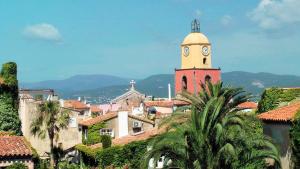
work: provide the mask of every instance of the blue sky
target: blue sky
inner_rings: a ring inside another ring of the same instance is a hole
[[[233,71],[268,72],[280,74],[287,74],[300,75],[299,65],[300,61],[300,9],[300,0],[253,0],[249,1],[233,0],[137,0],[113,0],[107,1],[91,0],[87,1],[71,0],[50,0],[46,1],[34,0],[0,0],[0,63],[11,61],[17,62],[19,67],[19,79],[26,82],[65,78],[78,74],[110,74],[124,77],[141,78],[154,74],[165,73],[173,73],[175,68],[180,68],[180,44],[183,39],[190,31],[190,22],[195,18],[200,19],[202,32],[207,35],[212,44],[213,66],[222,68],[223,72]]]

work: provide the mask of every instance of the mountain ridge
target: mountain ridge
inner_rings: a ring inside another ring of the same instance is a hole
[[[73,99],[77,97],[82,97],[84,96],[94,102],[107,102],[117,96],[122,94],[128,90],[130,86],[128,82],[132,79],[100,74],[99,75],[95,74],[93,75],[76,75],[63,80],[55,80],[48,84],[49,81],[44,81],[32,84],[22,83],[21,87],[30,88],[38,86],[45,88],[52,88],[58,92],[58,94],[64,98]],[[234,71],[222,73],[221,77],[225,85],[237,87],[243,87],[248,92],[252,93],[254,96],[259,97],[261,93],[265,88],[272,87],[295,87],[300,86],[300,76],[294,75],[280,75],[264,72],[254,73],[242,71]],[[168,97],[168,91],[167,86],[169,82],[173,88],[172,93],[174,97],[174,74],[156,74],[136,81],[136,89],[145,94],[157,97]],[[51,84],[56,83],[58,84]]]

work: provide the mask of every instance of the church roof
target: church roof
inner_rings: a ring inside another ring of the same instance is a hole
[[[141,97],[145,96],[133,88],[132,87],[129,91],[117,97],[111,101],[111,103],[115,103],[121,100],[123,100],[130,96],[131,95],[135,94],[141,96]]]

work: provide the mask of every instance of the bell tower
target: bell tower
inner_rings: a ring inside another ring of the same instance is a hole
[[[181,69],[175,69],[175,89],[176,95],[186,89],[188,92],[196,94],[196,93],[200,92],[201,87],[201,83],[205,83],[205,81],[212,81],[213,83],[221,80],[220,74],[220,69],[216,69],[212,68],[211,48],[211,44],[208,39],[204,34],[200,32],[200,22],[196,19],[191,22],[191,33],[186,36],[181,44]]]

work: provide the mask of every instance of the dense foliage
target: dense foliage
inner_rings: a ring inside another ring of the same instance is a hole
[[[123,146],[123,147],[119,146],[115,146],[104,149],[97,152],[96,157],[96,158],[99,163],[99,167],[104,168],[109,166],[118,167],[122,167],[126,166],[131,169],[135,169],[140,168],[141,163],[143,159],[143,155],[146,153],[147,149],[147,142],[145,141],[140,141],[138,142],[133,142]]]
[[[15,163],[7,167],[7,169],[25,169],[29,168],[22,163]]]
[[[87,132],[87,139],[84,139],[83,137],[83,143],[89,145],[100,143],[101,141],[100,129],[104,128],[105,127],[105,123],[100,123],[96,124],[93,125],[89,126],[88,125]],[[84,135],[83,136],[84,138]]]
[[[17,71],[17,67],[16,63],[10,62],[5,64],[4,63],[0,74],[0,131],[9,131],[14,133],[18,135],[21,135],[21,124],[18,113],[18,88]]]
[[[103,149],[111,147],[112,141],[111,136],[109,135],[102,135],[101,137],[101,141]]]
[[[300,168],[300,109],[297,113],[292,125],[291,129],[290,130],[291,147],[292,151],[292,159],[294,168],[296,169]]]
[[[0,94],[3,95],[5,95],[11,97],[13,102],[13,107],[16,109],[18,109],[18,89],[17,70],[17,64],[13,62],[10,62],[3,64],[0,74],[1,79],[4,81],[4,84],[1,84],[0,90]]]
[[[18,135],[21,135],[21,123],[18,114],[18,110],[14,108],[13,103],[13,101],[11,97],[6,97],[2,95],[0,95],[0,131],[8,131]]]
[[[261,97],[261,99],[258,105],[258,112],[260,113],[275,109],[278,105],[279,103],[288,102],[289,102],[295,99],[300,96],[300,89],[288,89],[288,90],[280,88],[269,88],[271,89],[266,89],[263,93]]]
[[[185,92],[184,96],[191,101],[193,107],[191,113],[178,113],[165,120],[162,124],[169,130],[165,133],[157,137],[151,144],[152,148],[147,154],[142,168],[145,168],[150,160],[153,159],[154,164],[162,157],[164,157],[164,166],[177,166],[181,168],[190,169],[198,168],[205,169],[234,168],[266,168],[265,162],[266,158],[273,159],[275,167],[280,167],[280,163],[279,154],[276,147],[261,133],[261,126],[259,125],[252,132],[251,127],[259,122],[254,117],[250,118],[240,113],[237,106],[250,98],[240,88],[227,88],[223,87],[221,82],[214,85],[210,83],[202,85],[202,92],[197,96],[191,95]]]
[[[54,146],[54,139],[58,140],[60,130],[65,129],[68,127],[69,119],[69,112],[61,108],[60,107],[59,102],[53,101],[48,101],[41,103],[39,106],[39,112],[37,116],[32,122],[30,126],[31,133],[35,136],[37,136],[42,139],[45,139],[47,135],[50,141],[50,168],[54,168],[56,162],[58,162],[57,155],[57,147]]]

